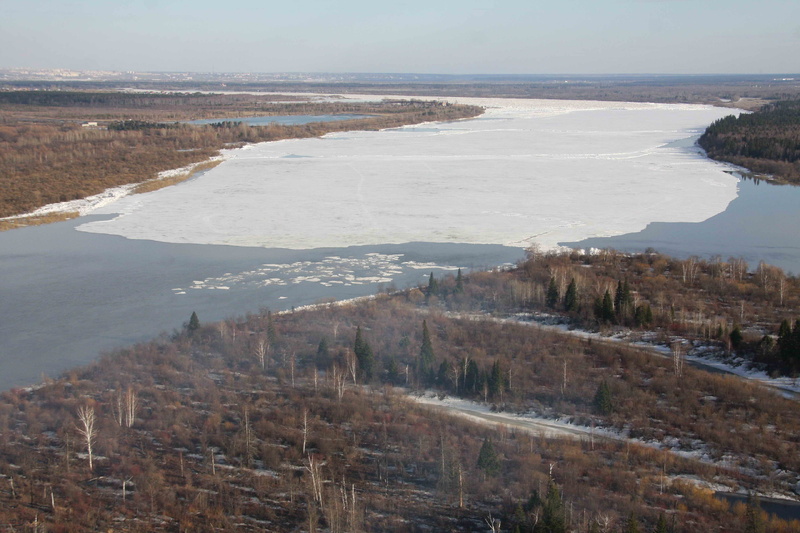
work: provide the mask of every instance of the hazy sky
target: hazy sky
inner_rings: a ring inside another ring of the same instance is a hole
[[[370,72],[549,74],[558,73],[800,73],[800,0],[591,0],[507,1],[438,0],[389,2],[350,0],[219,1],[191,0],[0,0],[0,68],[21,67],[151,71]]]

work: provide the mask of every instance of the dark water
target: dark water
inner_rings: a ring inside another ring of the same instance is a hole
[[[519,260],[524,253],[519,249],[499,246],[425,244],[421,243],[300,251],[205,245],[169,244],[75,231],[74,227],[96,217],[0,233],[0,390],[39,382],[43,374],[53,378],[68,369],[94,360],[101,352],[151,338],[181,327],[194,310],[204,322],[239,316],[265,308],[275,311],[315,303],[325,299],[343,299],[373,294],[393,284],[399,288],[425,283],[431,271],[439,275],[454,271],[408,263],[412,261],[479,269]]]
[[[744,258],[752,270],[762,261],[782,268],[788,273],[800,274],[800,187],[781,186],[742,178],[739,183],[739,196],[732,201],[724,212],[699,223],[671,223],[653,222],[640,232],[606,238],[592,238],[576,242],[559,243],[574,248],[612,248],[627,252],[639,252],[652,248],[659,252],[681,258],[697,255],[706,259],[718,254],[724,261],[733,256]]]
[[[758,503],[762,510],[784,520],[800,520],[800,502],[770,498],[759,498]],[[720,492],[716,492],[715,497],[726,500],[730,504],[740,503],[747,504],[748,499],[746,495]]]
[[[289,125],[301,125],[316,122],[328,122],[369,118],[369,115],[351,114],[340,114],[338,115],[298,115],[250,117],[223,119],[207,119],[190,121],[189,124],[206,125],[214,123],[227,122],[232,123],[237,122],[241,122],[251,126],[265,126],[270,124]]]

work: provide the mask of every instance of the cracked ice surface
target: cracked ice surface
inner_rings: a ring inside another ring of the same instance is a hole
[[[736,179],[725,173],[725,166],[708,160],[688,143],[670,143],[697,136],[712,121],[732,111],[705,106],[576,101],[457,99],[461,102],[487,106],[487,112],[477,119],[420,125],[381,131],[330,134],[322,138],[290,140],[252,145],[228,153],[229,159],[196,179],[151,193],[128,197],[94,212],[99,214],[118,213],[116,219],[86,223],[79,230],[176,243],[220,244],[298,249],[422,241],[497,244],[525,247],[535,242],[548,249],[560,242],[639,231],[650,222],[700,222],[722,211],[736,196]]]

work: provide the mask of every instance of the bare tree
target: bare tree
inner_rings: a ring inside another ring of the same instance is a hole
[[[88,456],[90,472],[93,470],[93,450],[95,439],[97,432],[95,428],[96,418],[93,407],[87,406],[83,406],[78,409],[78,416],[80,424],[77,427],[78,432],[85,440]]]
[[[345,353],[345,358],[347,366],[353,380],[354,386],[357,382],[358,362],[356,355],[353,350],[348,349]]]
[[[254,348],[254,354],[261,364],[262,370],[265,369],[266,364],[266,360],[269,350],[269,344],[267,340],[262,337],[256,341]]]
[[[303,415],[303,428],[302,432],[303,436],[302,453],[304,454],[306,453],[306,449],[308,433],[308,410],[304,408]]]
[[[119,390],[112,404],[112,410],[115,420],[120,427],[130,427],[134,426],[136,411],[138,407],[138,402],[136,394],[132,387],[129,386],[125,391]]]
[[[252,463],[254,445],[254,441],[252,433],[252,430],[249,418],[249,408],[245,405],[244,412],[244,418],[245,426],[244,430],[245,436],[245,454],[246,462],[248,466]]]
[[[698,259],[696,256],[692,256],[680,263],[681,267],[682,277],[683,282],[686,283],[693,284],[699,266],[698,263]]]
[[[780,306],[784,306],[784,301],[786,289],[786,280],[785,276],[782,271],[781,271],[778,277],[778,287],[779,295],[780,301],[779,299]]]
[[[338,366],[334,364],[332,368],[332,383],[333,387],[336,392],[338,400],[341,401],[343,396],[345,387],[345,383],[347,376],[346,372],[341,370]]]
[[[675,375],[679,378],[682,377],[685,356],[683,353],[682,343],[678,341],[672,343],[671,347],[673,362],[673,367]]]
[[[484,519],[486,523],[490,528],[493,533],[498,533],[502,530],[500,530],[501,521],[492,517],[491,513]]]
[[[125,392],[124,401],[124,420],[123,420],[125,427],[133,427],[135,420],[136,412],[138,405],[136,393],[130,385]]]
[[[321,466],[319,460],[316,460],[313,456],[309,454],[306,469],[310,473],[311,479],[311,488],[313,497],[318,504],[322,507],[323,500],[322,499],[322,488],[323,484],[321,476]]]

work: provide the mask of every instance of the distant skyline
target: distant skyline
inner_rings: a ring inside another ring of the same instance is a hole
[[[224,3],[201,0],[148,0],[120,3],[97,0],[1,0],[0,11],[0,68],[17,68],[133,71],[254,72],[408,72],[428,74],[635,74],[648,73],[679,74],[800,73],[800,3],[795,0],[742,1],[738,0],[566,0],[557,2],[418,0],[389,4],[357,0],[336,2],[309,0],[282,3],[245,1]]]

